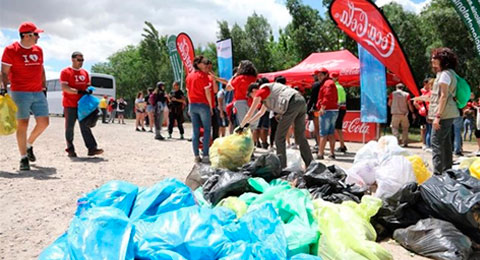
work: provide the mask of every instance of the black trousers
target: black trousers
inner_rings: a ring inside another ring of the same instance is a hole
[[[173,132],[174,124],[175,120],[177,122],[177,126],[181,135],[185,134],[184,133],[183,122],[184,120],[182,112],[180,113],[176,113],[170,112],[169,114],[169,118],[168,133],[171,135]]]
[[[64,108],[65,124],[65,136],[67,144],[67,149],[71,151],[75,150],[73,143],[74,135],[74,127],[77,120],[77,108],[72,108],[66,107],[68,108]],[[80,121],[79,123],[81,132],[84,142],[86,146],[89,150],[93,150],[97,148],[97,144],[95,139],[92,133],[90,128]]]
[[[212,134],[212,142],[217,138],[219,137],[219,128],[220,126],[219,121],[220,119],[219,114],[219,110],[215,108],[213,110],[213,114],[211,118]]]
[[[101,108],[102,114],[102,123],[107,123],[106,119],[107,117],[107,109],[105,108]]]
[[[278,122],[276,118],[275,117],[271,117],[273,118],[270,118],[270,134],[269,138],[270,142],[270,146],[273,147],[275,138],[276,130],[277,130]]]

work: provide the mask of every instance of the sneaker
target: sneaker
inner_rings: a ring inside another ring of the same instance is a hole
[[[210,164],[209,156],[204,156],[202,159],[202,163],[209,164]]]
[[[403,146],[404,148],[408,148],[408,144],[403,144]]]
[[[36,158],[33,152],[33,147],[31,147],[27,149],[27,157],[29,161],[34,162],[36,161]]]
[[[256,145],[257,148],[262,148],[261,143],[259,142],[257,142]]]
[[[20,171],[25,171],[30,170],[29,160],[28,157],[27,157],[20,159],[20,168],[19,166]]]
[[[151,129],[147,132],[149,132],[153,133],[153,130]]]
[[[460,157],[464,156],[462,152],[455,152],[455,155]]]
[[[262,145],[261,145],[263,149],[268,149],[268,145],[269,147],[268,143],[262,143]]]
[[[172,134],[169,133],[168,136],[169,139],[172,139]]]
[[[426,148],[425,151],[429,153],[432,153],[432,148]]]
[[[142,127],[141,130],[142,132],[146,132],[146,129]]]
[[[154,137],[156,138],[154,139],[159,140],[165,140],[165,139],[162,135],[158,135]]]
[[[67,152],[67,156],[71,158],[76,158],[77,156],[77,155],[74,150],[71,150],[67,148],[67,149],[64,150]]]
[[[184,135],[182,133],[180,136],[180,140],[184,140]]]
[[[317,154],[316,159],[320,160],[324,160],[324,156],[320,154]]]
[[[200,163],[201,161],[201,160],[200,156],[195,156],[194,161],[196,163]]]
[[[138,128],[136,128],[136,131],[142,131]]]
[[[88,156],[93,156],[102,154],[104,151],[105,150],[101,149],[96,148],[88,151]]]
[[[335,160],[336,159],[334,154],[331,154],[327,157],[330,159]]]

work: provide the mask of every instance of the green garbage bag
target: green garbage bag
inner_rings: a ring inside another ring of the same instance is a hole
[[[248,213],[266,203],[271,203],[278,213],[283,223],[283,227],[287,238],[287,245],[288,249],[287,253],[288,257],[301,253],[310,253],[318,241],[319,234],[316,222],[314,216],[314,210],[310,194],[306,189],[299,189],[291,187],[287,181],[276,179],[269,183],[261,178],[249,178],[249,184],[257,191],[262,193],[255,196],[251,193],[240,196],[240,199],[244,199],[248,205]]]
[[[246,129],[242,132],[237,133],[224,137],[215,139],[213,145],[211,146],[209,154],[212,167],[217,168],[222,168],[232,170],[236,170],[244,164],[249,162],[254,149],[254,145],[250,129]]]
[[[389,252],[375,242],[376,236],[375,230],[370,223],[370,218],[376,214],[382,205],[381,199],[366,195],[362,197],[361,203],[358,204],[352,201],[346,201],[341,204],[336,204],[319,199],[313,202],[315,209],[315,215],[321,235],[318,244],[318,255],[327,260],[341,259],[358,260],[389,260],[393,258]]]
[[[247,211],[247,204],[242,200],[237,197],[236,197],[231,196],[221,200],[217,205],[218,208],[218,206],[222,206],[230,209],[236,213],[237,218],[241,218]]]

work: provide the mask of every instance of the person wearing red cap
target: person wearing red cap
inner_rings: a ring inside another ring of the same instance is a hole
[[[70,158],[78,157],[77,156],[73,142],[74,134],[74,127],[78,117],[77,104],[83,94],[92,94],[92,90],[87,90],[87,88],[90,84],[90,78],[88,72],[82,68],[84,59],[81,52],[75,51],[71,56],[72,66],[62,70],[60,76],[60,81],[63,93],[63,100],[65,123],[65,135],[67,146],[65,150]],[[97,144],[91,130],[87,125],[86,120],[79,121],[82,136],[85,144],[88,149],[88,155],[91,156],[102,154],[103,150],[97,148]]]
[[[10,82],[11,95],[18,107],[17,116],[17,130],[16,134],[17,142],[21,157],[20,164],[20,170],[30,170],[29,162],[37,161],[32,146],[34,142],[43,132],[49,124],[49,116],[47,99],[43,92],[46,88],[46,81],[43,63],[43,50],[36,44],[40,38],[39,33],[44,31],[38,28],[32,22],[25,22],[20,25],[19,30],[20,40],[6,47],[3,53],[0,80],[0,89],[5,89]],[[27,135],[30,113],[34,115],[36,123],[27,140]]]
[[[318,75],[319,80],[323,82],[319,92],[317,104],[317,109],[319,109],[320,121],[320,146],[317,155],[321,161],[324,157],[324,150],[328,139],[330,145],[330,152],[329,159],[335,159],[334,148],[335,150],[335,140],[334,131],[336,119],[338,115],[338,94],[336,86],[332,79],[330,79],[328,70],[323,67]]]

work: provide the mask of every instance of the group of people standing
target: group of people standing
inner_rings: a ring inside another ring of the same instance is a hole
[[[156,87],[148,89],[145,95],[142,90],[138,92],[135,101],[135,107],[134,109],[136,117],[135,126],[135,130],[145,132],[145,121],[147,121],[150,128],[149,132],[155,132],[154,138],[158,140],[165,140],[161,133],[164,120],[167,120],[168,130],[168,138],[172,138],[173,129],[175,124],[176,123],[180,133],[180,139],[184,140],[184,130],[183,125],[184,119],[183,112],[186,105],[186,99],[184,94],[180,87],[179,82],[173,82],[171,92],[167,94],[165,88],[165,82],[157,82]]]
[[[101,110],[102,114],[102,123],[113,123],[115,122],[115,118],[118,118],[118,124],[125,124],[124,117],[125,119],[125,110],[127,106],[128,103],[125,101],[123,97],[116,99],[112,97],[108,97],[107,95],[104,95],[100,101],[99,106]]]

